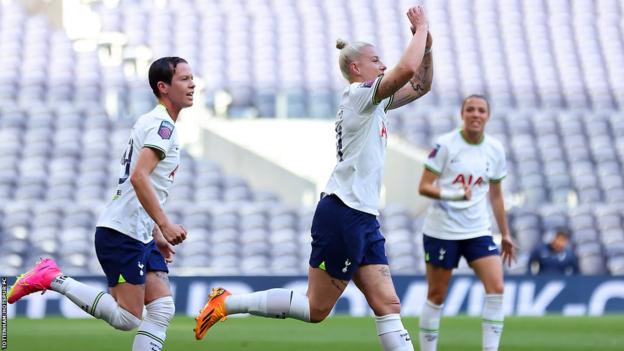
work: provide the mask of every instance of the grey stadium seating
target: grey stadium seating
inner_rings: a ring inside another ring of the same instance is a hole
[[[583,273],[624,274],[622,217],[624,213],[624,111],[624,40],[624,3],[616,0],[577,1],[557,0],[476,0],[470,1],[426,0],[434,40],[435,78],[432,92],[419,102],[391,113],[393,132],[420,147],[428,148],[436,136],[458,126],[461,97],[482,92],[491,97],[493,109],[487,132],[504,141],[510,167],[504,188],[513,200],[509,213],[510,224],[524,255],[558,225],[570,227]],[[44,17],[30,16],[15,2],[0,4],[0,51],[13,54],[0,57],[0,203],[0,245],[6,258],[0,265],[3,275],[14,274],[31,265],[33,259],[45,254],[59,258],[69,273],[100,272],[90,241],[98,211],[111,194],[119,158],[128,136],[131,117],[151,107],[155,101],[144,80],[126,76],[123,65],[102,65],[97,52],[77,51],[64,32],[52,30]],[[207,108],[214,108],[215,94],[225,90],[233,97],[227,113],[232,117],[276,115],[276,101],[284,99],[289,117],[333,118],[338,95],[344,84],[336,65],[335,38],[375,42],[388,65],[397,61],[409,34],[403,12],[413,2],[406,0],[285,0],[187,0],[181,1],[123,0],[111,8],[109,2],[90,2],[100,17],[103,33],[122,33],[126,39],[123,56],[127,62],[137,59],[145,46],[156,56],[175,55],[187,57],[205,83]],[[184,172],[180,172],[168,208],[172,217],[193,232],[173,266],[179,272],[300,274],[306,271],[312,208],[293,209],[285,207],[275,195],[254,190],[240,177],[224,175],[219,165],[183,154]],[[405,274],[423,273],[421,218],[412,218],[405,209],[389,205],[380,216],[393,271]],[[112,93],[120,99],[119,119],[108,117],[102,101]]]

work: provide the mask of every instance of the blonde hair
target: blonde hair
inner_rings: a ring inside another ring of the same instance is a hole
[[[339,64],[341,72],[343,76],[346,80],[349,80],[349,64],[358,58],[361,54],[361,50],[366,47],[374,45],[369,43],[358,41],[350,44],[345,40],[341,39],[337,39],[336,44],[336,48],[340,50],[339,59]]]

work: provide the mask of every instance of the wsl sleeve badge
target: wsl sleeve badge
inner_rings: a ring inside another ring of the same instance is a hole
[[[161,138],[166,140],[170,139],[173,133],[174,126],[171,122],[167,121],[162,121],[158,129],[158,134]]]

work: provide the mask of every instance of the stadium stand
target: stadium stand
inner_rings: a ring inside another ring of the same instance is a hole
[[[425,0],[434,37],[435,73],[433,91],[419,103],[392,113],[394,134],[427,149],[434,137],[458,125],[458,104],[465,95],[481,91],[491,97],[494,111],[487,131],[505,143],[510,169],[504,188],[514,200],[509,213],[511,229],[525,254],[549,231],[561,225],[570,227],[583,274],[624,274],[624,180],[621,173],[624,160],[624,80],[624,38],[623,3],[616,1],[477,0],[461,2]],[[14,53],[0,57],[0,164],[0,241],[5,259],[0,264],[2,275],[16,274],[41,255],[55,256],[69,274],[100,272],[90,241],[98,211],[111,193],[112,182],[132,121],[126,118],[110,119],[103,105],[103,96],[112,91],[120,97],[122,117],[133,116],[149,109],[155,101],[145,81],[125,77],[123,65],[101,65],[97,52],[77,51],[64,32],[52,30],[43,16],[29,16],[19,4],[4,1],[0,8],[0,51]],[[275,116],[277,101],[284,98],[288,117],[332,118],[343,82],[336,65],[335,37],[376,42],[388,64],[396,61],[408,34],[400,20],[410,1],[374,0],[343,1],[287,0],[195,0],[175,1],[126,0],[118,2],[90,2],[100,16],[102,33],[124,33],[124,60],[136,60],[142,48],[148,47],[154,57],[174,54],[187,58],[205,82],[206,108],[214,108],[216,94],[225,91],[232,97],[228,112],[230,117]],[[192,232],[173,266],[179,272],[266,274],[300,274],[306,272],[312,209],[288,209],[275,195],[252,190],[243,178],[224,175],[217,164],[183,154],[182,166],[168,207],[173,217]],[[422,219],[413,217],[404,209],[389,204],[380,215],[393,271],[404,274],[423,273],[421,233]],[[521,263],[513,272],[524,272]]]

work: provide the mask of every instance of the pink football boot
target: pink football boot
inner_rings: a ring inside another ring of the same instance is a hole
[[[8,294],[8,301],[11,305],[26,295],[36,292],[43,291],[42,293],[49,289],[52,281],[62,273],[54,260],[50,258],[45,258],[35,265],[35,267],[29,271],[19,276],[11,288]]]

